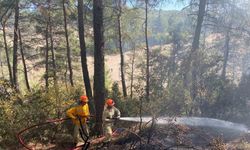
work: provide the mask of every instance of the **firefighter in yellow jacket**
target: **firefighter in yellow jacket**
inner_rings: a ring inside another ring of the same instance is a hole
[[[83,131],[85,135],[89,136],[89,132],[87,124],[87,120],[89,117],[90,116],[88,102],[88,97],[84,95],[80,97],[80,104],[77,106],[71,108],[66,112],[67,116],[71,118],[74,125],[75,125],[74,128],[73,139],[74,137],[74,143],[76,146],[78,142],[82,142],[82,141],[79,134],[80,126],[82,123],[83,130],[85,131]],[[81,119],[81,123],[80,122]]]

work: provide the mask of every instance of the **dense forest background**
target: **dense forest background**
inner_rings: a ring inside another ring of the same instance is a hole
[[[23,128],[50,118],[60,118],[65,116],[65,110],[75,103],[80,95],[87,94],[90,99],[91,110],[94,115],[101,116],[104,99],[109,97],[114,99],[123,116],[199,116],[223,119],[250,125],[250,90],[250,52],[249,48],[250,40],[250,0],[191,0],[187,1],[135,0],[107,0],[103,1],[75,0],[0,0],[0,7],[0,102],[0,145],[9,145],[16,143],[15,134]],[[181,10],[165,10],[165,6],[175,4],[183,6]],[[30,133],[29,137],[33,137],[36,133]]]

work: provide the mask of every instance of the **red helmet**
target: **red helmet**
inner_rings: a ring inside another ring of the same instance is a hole
[[[107,99],[106,102],[107,105],[110,106],[114,106],[115,103],[114,102],[112,99]]]
[[[88,97],[84,95],[83,95],[81,96],[80,97],[80,101],[83,102],[88,102]]]

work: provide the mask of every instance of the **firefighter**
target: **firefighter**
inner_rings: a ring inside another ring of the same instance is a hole
[[[82,128],[84,133],[81,133],[85,136],[89,136],[89,132],[87,124],[87,118],[88,120],[90,116],[88,102],[88,97],[84,95],[82,95],[81,97],[80,95],[80,100],[79,105],[76,106],[69,109],[66,113],[69,118],[71,118],[74,125],[73,140],[73,141],[76,146],[78,142],[82,142],[81,138],[80,137],[80,132],[81,127],[80,127],[82,124]]]
[[[114,125],[114,122],[119,119],[121,114],[120,115],[120,111],[113,105],[115,104],[113,100],[112,99],[108,99],[107,98],[106,103],[103,113],[103,127],[105,138],[103,142],[104,145],[109,145],[110,142],[112,138],[112,129]]]

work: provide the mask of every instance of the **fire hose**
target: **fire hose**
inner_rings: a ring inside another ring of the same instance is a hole
[[[18,137],[18,142],[25,148],[29,150],[34,150],[34,149],[26,145],[22,137],[22,134],[27,131],[33,128],[41,126],[52,123],[61,122],[68,120],[70,120],[70,118],[63,118],[61,119],[50,119],[45,122],[39,123],[26,128],[20,131],[16,134],[17,139]],[[83,125],[81,120],[78,116],[77,118],[79,119],[80,125],[80,137],[83,139],[84,143],[84,144],[73,147],[73,149],[82,147],[82,150],[87,150],[90,144],[91,143],[87,140],[89,140],[89,136],[84,132]],[[95,117],[91,115],[90,117]],[[116,131],[113,132],[113,133],[114,134]],[[85,136],[86,138],[82,137]]]
[[[78,119],[80,123],[80,130],[79,128],[81,138],[84,140],[84,143],[82,147],[83,150],[87,150],[90,144],[90,142],[88,142],[89,138],[89,135],[88,137],[87,133],[84,132],[83,125],[80,117],[78,115]],[[86,139],[82,136],[84,135],[86,138]]]
[[[52,123],[61,122],[71,119],[69,118],[64,118],[60,119],[52,119],[48,120],[45,122],[36,124],[26,128],[17,133],[16,135],[20,144],[24,147],[29,150],[34,150],[34,149],[26,145],[21,135],[28,130],[32,129],[33,128],[48,124]],[[80,145],[73,148],[85,147],[87,148],[85,148],[86,150],[88,147],[86,147],[86,145],[87,143],[87,146],[89,146],[89,142],[86,141],[90,138],[89,137],[85,135],[87,138],[86,140],[82,139],[86,142],[82,145]],[[81,121],[80,120],[81,126],[81,130],[83,130]]]

